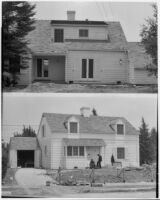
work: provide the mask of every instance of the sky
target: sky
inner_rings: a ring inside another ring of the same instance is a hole
[[[66,20],[67,18],[67,13],[66,15],[67,10],[75,10],[76,12],[76,19],[79,20],[83,20],[87,19],[91,20],[114,21],[120,21],[125,34],[128,41],[140,41],[140,36],[139,36],[142,24],[144,24],[146,19],[153,16],[153,10],[151,5],[153,1],[149,2],[123,2],[91,1],[90,2],[84,1],[70,1],[58,2],[54,1],[50,2],[48,1],[44,2],[42,1],[40,2],[35,2],[36,6],[36,13],[35,18],[38,19],[47,19]]]
[[[21,132],[23,125],[31,125],[31,127],[37,131],[40,122],[41,116],[43,112],[55,113],[76,114],[80,114],[80,108],[84,106],[90,107],[91,109],[96,108],[98,115],[105,116],[125,117],[133,126],[138,129],[140,127],[142,118],[143,116],[150,129],[157,126],[157,95],[155,94],[91,94],[41,94],[13,94],[4,94],[3,97],[2,127],[2,137],[7,143],[12,135],[13,136],[13,132]]]

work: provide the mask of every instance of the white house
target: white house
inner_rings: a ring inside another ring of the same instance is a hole
[[[130,49],[120,23],[118,22],[91,21],[86,19],[85,21],[75,20],[75,11],[67,11],[68,20],[36,20],[35,25],[36,29],[29,33],[26,39],[29,43],[28,46],[28,57],[31,57],[28,61],[28,69],[20,69],[19,84],[26,85],[35,81],[48,81],[72,83],[77,83],[86,82],[114,84],[121,83],[148,84],[157,83],[156,77],[153,81],[146,76],[142,82],[137,76],[142,76],[138,73],[143,73],[147,74],[147,70],[135,71],[136,66],[134,60],[138,59],[137,58],[135,53],[130,56]],[[139,52],[137,45],[135,51]]]
[[[10,139],[10,167],[16,167],[19,165],[23,167],[28,166],[40,167],[50,169],[57,169],[60,167],[66,169],[72,169],[75,167],[84,168],[89,166],[88,162],[92,159],[97,163],[97,154],[102,155],[102,166],[111,165],[111,157],[113,154],[116,162],[121,162],[123,166],[139,166],[139,133],[124,117],[115,117],[95,116],[91,115],[89,108],[83,107],[80,115],[71,114],[43,113],[40,123],[37,138],[31,138],[15,137]]]

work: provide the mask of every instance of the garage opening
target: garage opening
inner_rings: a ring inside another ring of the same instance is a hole
[[[29,167],[34,167],[34,150],[18,150],[17,153],[17,166],[20,167],[26,168]]]

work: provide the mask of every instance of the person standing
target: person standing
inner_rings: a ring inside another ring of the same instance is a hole
[[[111,159],[112,167],[115,162],[115,160],[113,155],[112,153]]]
[[[97,164],[97,168],[101,168],[102,156],[99,154],[97,154],[98,158]]]

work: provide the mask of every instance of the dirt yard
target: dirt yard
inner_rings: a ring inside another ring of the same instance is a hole
[[[25,87],[21,86],[7,88],[3,89],[3,92],[34,92],[38,93],[42,92],[65,93],[157,93],[157,89],[158,90],[157,86],[147,86],[149,85],[144,86],[140,86],[124,85],[109,85],[103,84],[105,85],[99,84],[59,84],[51,82],[35,82]]]

